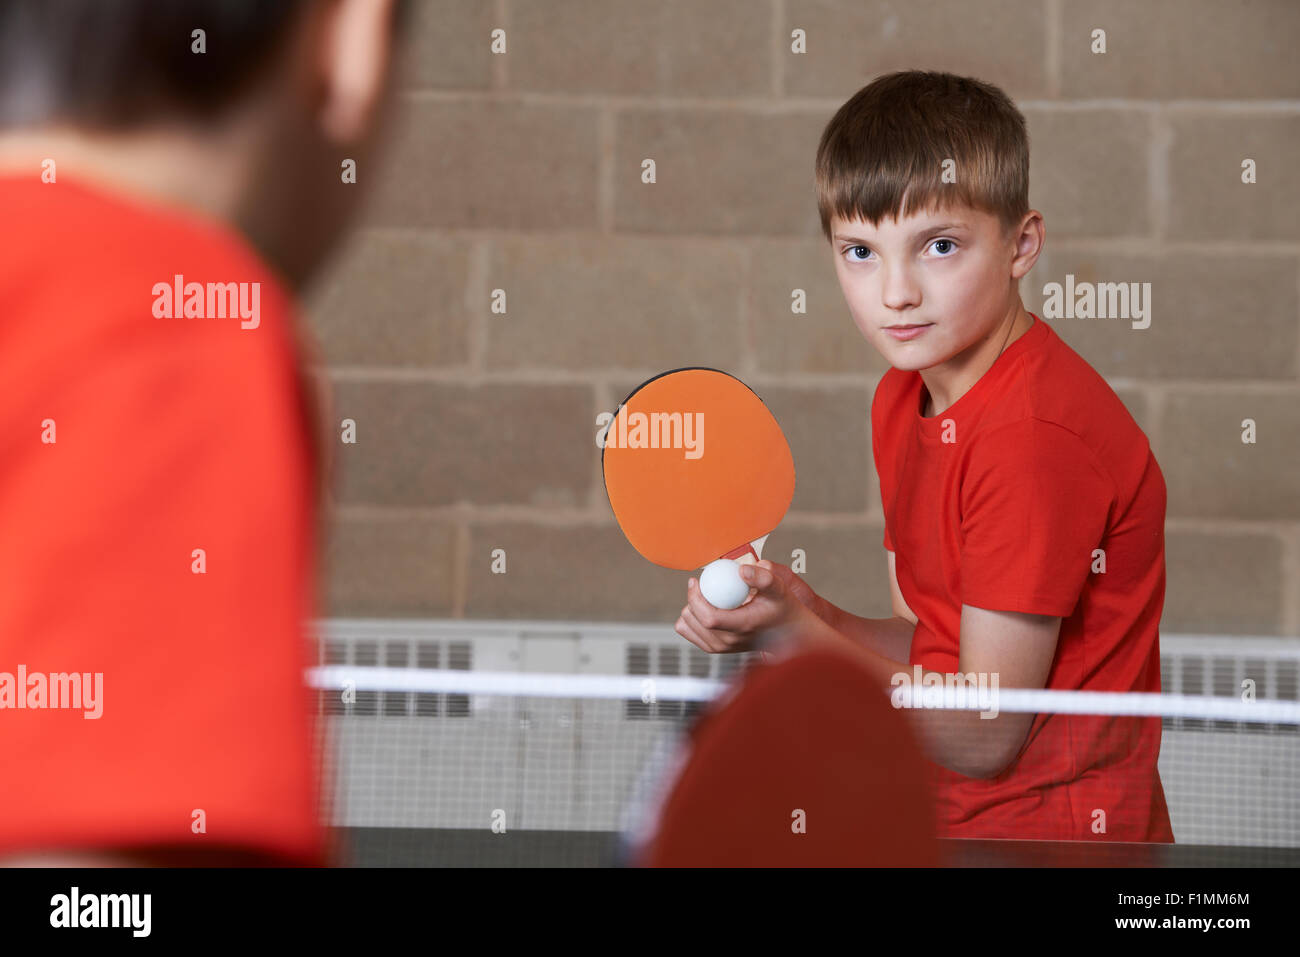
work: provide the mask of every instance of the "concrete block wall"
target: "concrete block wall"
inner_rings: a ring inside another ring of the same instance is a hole
[[[333,397],[332,431],[345,416],[358,423],[356,445],[336,444],[325,614],[362,617],[501,618],[672,622],[684,601],[685,576],[646,564],[620,536],[601,486],[595,420],[649,375],[680,365],[712,365],[740,374],[768,401],[793,441],[799,482],[791,514],[767,545],[769,558],[806,550],[809,580],[832,601],[871,617],[890,613],[880,497],[870,452],[869,399],[885,364],[853,327],[818,227],[811,170],[820,131],[842,102],[877,75],[902,68],[943,69],[999,83],[1026,114],[1031,134],[1031,202],[1047,220],[1047,252],[1021,287],[1027,307],[1042,315],[1043,285],[1066,280],[1152,283],[1152,327],[1062,317],[1051,325],[1108,379],[1150,437],[1169,486],[1167,631],[1300,635],[1300,181],[1293,170],[1300,147],[1300,5],[1286,0],[1000,0],[986,3],[829,0],[414,0],[390,148],[381,165],[358,171],[373,193],[365,221],[307,307]],[[808,314],[791,314],[793,288],[807,290]],[[658,183],[641,183],[641,160],[656,159]],[[1244,418],[1257,421],[1257,443],[1241,443]],[[806,31],[807,53],[791,53],[791,31]],[[1256,161],[1258,182],[1240,182],[1244,158]],[[493,574],[493,550],[505,549],[506,574]],[[506,314],[493,313],[493,290],[505,290]],[[1096,30],[1105,30],[1107,52],[1092,52]],[[491,51],[494,30],[504,30],[505,52]]]

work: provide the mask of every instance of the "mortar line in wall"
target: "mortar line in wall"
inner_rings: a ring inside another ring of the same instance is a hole
[[[813,114],[820,115],[837,110],[845,102],[841,96],[785,96],[774,102],[769,94],[758,96],[704,96],[653,94],[542,92],[520,90],[490,89],[485,91],[409,89],[397,93],[400,100],[416,103],[459,103],[480,104],[488,102],[521,106],[596,108],[607,105],[620,109],[668,109],[707,111],[740,110],[759,115]],[[1054,110],[1062,112],[1079,112],[1105,110],[1124,111],[1147,111],[1161,109],[1178,112],[1223,113],[1271,113],[1286,114],[1300,112],[1300,99],[1212,99],[1112,98],[1046,99],[1020,98],[1015,103],[1022,110]]]
[[[1282,549],[1282,559],[1280,563],[1282,603],[1281,614],[1282,634],[1300,634],[1300,587],[1297,587],[1300,582],[1300,528],[1293,528],[1289,530],[1281,529]]]
[[[1047,95],[1052,98],[1059,98],[1061,94],[1062,78],[1061,73],[1063,33],[1063,19],[1062,0],[1048,0],[1045,10],[1045,69]]]
[[[334,382],[405,383],[438,383],[470,387],[484,385],[588,386],[594,384],[615,386],[642,381],[662,372],[662,368],[597,368],[565,370],[542,367],[477,371],[465,367],[436,369],[420,368],[401,369],[377,366],[338,366],[320,368]],[[1152,380],[1125,375],[1102,376],[1114,389],[1139,388],[1149,385],[1169,390],[1195,390],[1205,394],[1243,393],[1256,395],[1289,394],[1300,390],[1300,382],[1293,379],[1194,379],[1172,378]],[[747,377],[748,384],[830,391],[848,389],[873,391],[883,372],[865,370],[844,372],[823,372],[759,370]]]
[[[1059,251],[1128,254],[1137,253],[1154,256],[1184,253],[1216,253],[1247,256],[1253,255],[1282,257],[1300,255],[1300,242],[1283,240],[1198,240],[1182,241],[1152,238],[1148,235],[1077,237],[1052,235],[1052,248]],[[425,226],[394,226],[372,225],[359,228],[358,233],[391,238],[428,238],[471,241],[477,238],[552,241],[559,239],[581,239],[603,234],[594,228],[577,226],[527,230],[513,230],[498,226],[476,227],[432,224]],[[764,234],[755,238],[751,232],[732,233],[662,232],[621,229],[611,229],[606,238],[647,241],[674,242],[684,241],[720,245],[741,245],[756,243],[825,244],[820,231],[805,234],[783,233]]]
[[[1172,144],[1172,129],[1163,113],[1154,110],[1150,118],[1148,154],[1148,213],[1152,235],[1157,243],[1162,243],[1168,231],[1170,190],[1169,181],[1169,154]]]
[[[777,97],[783,97],[785,89],[785,41],[783,35],[783,26],[786,21],[786,13],[784,0],[773,0],[771,11],[771,25],[772,45],[771,49],[772,63],[772,94]]]
[[[508,53],[503,55],[489,53],[492,60],[491,77],[491,88],[494,93],[505,92],[509,86]],[[495,22],[489,30],[500,28],[505,32],[508,52],[509,48],[511,27],[509,21],[507,0],[495,0],[492,11]]]
[[[601,109],[597,123],[597,232],[602,235],[615,234],[616,224],[615,208],[617,199],[615,165],[617,114],[613,109]]]
[[[464,305],[467,317],[468,372],[479,376],[486,370],[490,323],[494,318],[505,319],[491,312],[491,282],[492,240],[484,237],[472,243],[469,253]]]
[[[452,588],[453,608],[452,613],[453,617],[464,617],[468,604],[468,591],[470,574],[469,565],[470,559],[470,532],[469,525],[470,517],[462,512],[456,522],[452,562],[452,571],[453,577]]]

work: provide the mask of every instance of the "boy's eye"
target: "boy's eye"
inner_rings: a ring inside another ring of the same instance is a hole
[[[859,245],[855,246],[845,247],[844,251],[850,262],[864,262],[871,254],[871,250],[867,246]],[[931,243],[932,248],[943,258],[949,255],[956,250],[955,242],[949,239],[938,239]]]

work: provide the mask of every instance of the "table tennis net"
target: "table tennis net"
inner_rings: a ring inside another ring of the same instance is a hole
[[[653,826],[653,813],[684,759],[683,740],[694,722],[729,684],[741,681],[756,655],[709,656],[674,641],[624,642],[621,673],[575,673],[474,668],[474,642],[399,640],[332,640],[309,677],[317,698],[319,740],[329,766],[321,813],[366,864],[413,866],[614,864]],[[1114,776],[1126,774],[1124,762],[1146,748],[1158,747],[1158,773],[1176,843],[1242,849],[1233,862],[1250,866],[1250,849],[1300,848],[1300,711],[1294,650],[1281,645],[1282,653],[1242,658],[1196,655],[1197,667],[1170,659],[1160,695],[1100,695],[1084,692],[976,691],[951,688],[913,695],[907,708],[1036,715],[1028,744],[1014,762],[1018,773],[1059,774],[1059,749],[1085,738],[1093,758]],[[1041,833],[1034,826],[974,836],[1051,840],[1053,824],[1045,821]],[[1124,823],[1110,819],[1102,796],[1096,840],[1105,840]],[[1156,787],[1137,760],[1129,792]]]

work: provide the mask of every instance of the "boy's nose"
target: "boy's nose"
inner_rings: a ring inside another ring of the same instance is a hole
[[[919,305],[919,293],[915,281],[907,270],[897,267],[891,270],[883,270],[881,291],[882,305],[892,309],[901,309],[906,307]]]

